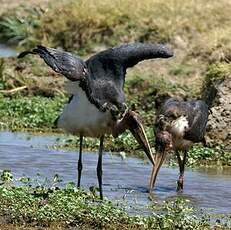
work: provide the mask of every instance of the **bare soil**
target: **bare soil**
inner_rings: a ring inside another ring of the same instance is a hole
[[[211,113],[209,117],[208,126],[207,137],[206,141],[213,146],[215,146],[218,144],[224,145],[229,151],[231,148],[231,93],[230,95],[231,89],[231,76],[226,79],[219,85],[217,87],[217,95],[215,100],[211,109]]]

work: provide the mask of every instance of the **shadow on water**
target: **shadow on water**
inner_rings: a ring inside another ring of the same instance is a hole
[[[0,132],[0,170],[7,169],[11,169],[15,177],[19,177],[24,175],[34,177],[39,173],[45,177],[51,178],[55,174],[61,175],[64,184],[71,181],[76,181],[78,151],[68,151],[49,149],[56,141],[56,136],[36,136],[20,133]],[[185,189],[183,193],[179,194],[175,191],[178,173],[178,169],[163,167],[162,166],[157,182],[153,197],[154,201],[161,201],[171,199],[178,196],[182,196],[188,198],[195,205],[200,208],[207,209],[211,212],[226,214],[231,214],[231,169],[229,168],[222,170],[212,169],[186,170],[185,179]],[[124,159],[115,154],[105,153],[103,159],[103,185],[104,193],[109,199],[118,200],[126,199],[128,203],[137,204],[141,207],[150,203],[150,199],[148,198],[147,187],[151,170],[151,165],[146,163],[139,159],[131,157]],[[97,162],[97,154],[89,152],[85,152],[83,156],[83,168],[82,183],[83,187],[88,188],[97,184],[96,168]]]

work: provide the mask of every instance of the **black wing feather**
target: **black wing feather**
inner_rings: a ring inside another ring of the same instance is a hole
[[[164,45],[154,44],[130,43],[132,44],[127,44],[117,47],[108,49],[97,54],[88,59],[86,62],[82,61],[79,57],[75,56],[70,53],[55,49],[47,48],[43,46],[38,46],[34,50],[21,53],[18,57],[21,58],[28,54],[37,54],[55,71],[63,75],[73,81],[80,80],[80,86],[86,93],[89,100],[99,108],[103,110],[103,106],[106,102],[116,106],[120,111],[124,111],[125,107],[124,105],[125,99],[123,88],[125,79],[126,69],[133,66],[142,60],[154,58],[167,58],[173,55],[172,51]]]
[[[103,102],[109,102],[119,107],[124,108],[121,104],[125,102],[125,98],[123,90],[124,84],[125,79],[126,69],[133,66],[139,62],[146,59],[157,58],[166,58],[170,57],[174,54],[170,49],[163,45],[157,44],[131,43],[108,49],[97,54],[89,58],[86,62],[90,76],[90,81],[92,92],[93,97],[99,98]]]
[[[122,88],[124,84],[125,75],[126,73],[126,69],[133,66],[139,62],[146,59],[157,58],[168,58],[173,56],[173,52],[167,47],[163,45],[159,44],[130,43],[123,45],[108,49],[97,54],[88,59],[86,62],[90,71],[94,74],[94,79],[108,79],[112,80]]]
[[[69,79],[73,81],[79,80],[83,77],[85,72],[86,66],[83,60],[82,60],[78,57],[68,52],[65,52],[60,50],[49,48],[39,45],[39,46],[31,51],[25,51],[20,54],[19,54],[18,58],[21,58],[29,54],[37,54],[44,60],[47,65],[51,67],[54,71],[63,75]]]
[[[208,120],[209,110],[208,106],[204,101],[198,100],[197,101],[189,102],[189,106],[191,109],[188,115],[189,119],[189,126],[190,124],[189,130],[185,133],[184,138],[190,140],[194,142],[199,142],[203,140],[205,134],[207,122]]]
[[[116,57],[117,56],[124,67],[125,68],[133,67],[135,65],[139,62],[145,60],[145,59],[162,58],[168,58],[173,56],[173,51],[164,45],[160,44],[134,43],[131,44],[127,44],[117,47],[113,49],[112,50],[112,51]]]

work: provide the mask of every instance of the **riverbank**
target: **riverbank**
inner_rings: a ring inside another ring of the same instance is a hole
[[[229,62],[229,43],[222,42],[230,36],[227,28],[228,12],[221,13],[217,9],[228,2],[224,0],[218,5],[210,1],[200,2],[196,5],[192,0],[187,3],[177,4],[173,0],[167,4],[160,0],[155,2],[146,0],[144,5],[138,4],[131,12],[126,10],[130,0],[119,4],[120,12],[115,11],[109,0],[96,4],[90,1],[86,6],[82,0],[77,4],[71,0],[60,1],[56,4],[52,1],[42,1],[35,5],[32,0],[21,6],[17,5],[18,11],[14,10],[15,5],[4,11],[0,17],[0,27],[3,31],[1,40],[9,43],[13,41],[19,50],[30,48],[39,42],[55,47],[60,46],[65,49],[76,52],[85,58],[98,51],[110,46],[132,41],[153,42],[166,42],[172,47],[176,56],[167,60],[156,60],[143,62],[128,71],[126,78],[125,90],[128,106],[140,114],[143,120],[151,145],[154,146],[153,125],[156,111],[163,100],[171,96],[187,99],[202,97],[206,99],[211,89],[231,74],[231,70]],[[22,60],[11,58],[0,59],[0,126],[1,130],[48,132],[60,132],[53,128],[53,124],[68,98],[64,90],[64,79],[48,68],[38,57],[28,57]],[[189,166],[204,165],[215,165],[224,166],[231,165],[230,149],[222,145],[223,141],[219,141],[220,145],[210,148],[196,147],[189,155]],[[140,150],[128,131],[117,139],[107,138],[106,150],[140,154]],[[205,4],[208,15],[215,14],[224,27],[220,28],[211,17],[204,18],[200,8],[201,4]],[[73,137],[67,137],[60,147],[75,147],[77,139]],[[87,138],[86,147],[92,150],[97,142]],[[213,28],[209,31],[226,31],[226,33],[208,34],[208,28]],[[142,11],[142,20],[138,20]],[[157,28],[153,31],[149,31],[150,28]],[[63,39],[59,39],[58,35],[62,35]],[[95,22],[91,21],[93,14]],[[177,21],[176,15],[181,18]],[[185,22],[180,24],[180,19]],[[60,11],[61,5],[64,10]],[[198,18],[194,17],[197,12]],[[220,119],[225,122],[221,115]],[[231,125],[227,123],[226,128]],[[87,10],[89,14],[84,14]],[[112,29],[111,33],[106,33]]]
[[[57,48],[61,48],[78,54],[85,58],[103,49],[123,43],[136,41],[143,42],[156,42],[165,43],[173,48],[175,56],[167,60],[153,60],[143,62],[128,71],[126,78],[125,90],[129,107],[134,109],[142,116],[151,145],[154,146],[153,123],[156,111],[163,100],[170,96],[180,97],[184,99],[201,98],[205,92],[213,92],[214,86],[231,76],[230,61],[231,42],[230,37],[230,0],[222,0],[216,3],[212,0],[193,1],[174,0],[166,1],[140,0],[113,1],[109,0],[97,1],[73,1],[65,0],[59,1],[1,1],[0,20],[0,41],[16,46],[17,52],[32,48],[38,44],[42,44]],[[169,201],[162,205],[153,205],[149,215],[145,216],[140,215],[134,216],[128,215],[124,208],[107,200],[103,202],[99,201],[94,189],[90,192],[78,190],[71,183],[64,188],[57,188],[50,183],[47,187],[42,183],[36,188],[30,186],[30,179],[25,176],[21,181],[20,187],[15,187],[11,172],[3,171],[0,177],[0,228],[7,229],[72,229],[166,229],[231,229],[224,223],[222,218],[216,218],[215,226],[210,224],[209,219],[215,220],[213,216],[195,214],[195,210],[187,202],[180,200]],[[63,87],[64,79],[48,68],[38,57],[27,57],[21,61],[14,58],[0,58],[0,130],[60,133],[57,129],[53,128],[53,123],[68,99]],[[231,156],[230,149],[222,147],[222,143],[213,147],[205,148],[198,146],[189,151],[188,166],[193,167],[201,166],[222,168],[231,165]],[[144,155],[128,131],[116,139],[106,138],[105,151],[113,151],[120,152],[122,157],[131,154]],[[61,135],[54,148],[63,149],[76,149],[77,137]],[[98,142],[94,139],[87,139],[84,143],[85,149],[96,149]],[[168,165],[174,165],[175,161],[173,157],[168,160]],[[25,6],[19,6],[22,2]],[[126,203],[125,199],[120,203]],[[218,114],[219,119],[223,118]]]
[[[19,131],[39,133],[62,133],[62,130],[57,130],[54,126],[54,122],[60,113],[64,105],[69,98],[63,94],[53,95],[48,97],[40,95],[33,95],[35,92],[44,94],[44,91],[35,89],[37,91],[32,91],[32,95],[22,95],[20,92],[15,95],[4,95],[0,96],[0,129],[3,130]],[[191,167],[204,166],[208,167],[216,166],[220,167],[231,166],[231,155],[229,150],[225,149],[221,144],[214,147],[203,147],[199,144],[194,146],[194,148],[189,151],[187,164]],[[143,152],[129,131],[128,131],[116,138],[109,136],[105,138],[105,151],[122,152],[128,155],[134,155],[144,157]],[[155,114],[152,107],[148,103],[144,105],[142,96],[136,98],[136,88],[133,88],[134,92],[128,95],[135,100],[135,104],[139,108],[135,111],[138,111],[143,119],[145,125],[145,129],[152,148],[154,149],[155,138],[153,128],[153,123]],[[76,145],[78,145],[79,139],[78,137],[69,135],[61,135],[59,140],[54,147],[62,149],[76,149]],[[98,146],[98,139],[85,138],[84,144],[84,148],[90,150],[97,150]],[[169,165],[175,165],[176,163],[174,154],[169,156],[171,156],[168,162]],[[144,99],[151,102],[153,96],[148,96]],[[147,105],[148,107],[145,112],[142,107]],[[127,83],[133,85],[133,80],[132,80]],[[29,89],[26,94],[30,93]],[[131,101],[131,107],[133,101]]]
[[[23,133],[0,133],[0,156],[3,152],[0,168],[5,170],[0,170],[0,227],[4,229],[67,229],[71,228],[78,229],[171,229],[230,229],[229,201],[230,197],[229,174],[222,173],[221,169],[209,172],[198,170],[186,170],[186,179],[184,193],[180,194],[175,191],[175,182],[179,170],[162,167],[158,182],[152,196],[146,192],[151,165],[135,158],[116,155],[108,153],[104,155],[104,178],[103,182],[105,201],[99,201],[97,183],[95,176],[95,166],[97,162],[97,155],[92,153],[84,152],[84,166],[82,178],[82,190],[77,189],[75,183],[68,181],[76,181],[76,152],[56,150],[50,147],[57,141],[58,136],[36,136]],[[12,171],[6,169],[12,167]],[[227,197],[225,201],[222,196]],[[5,151],[9,154],[4,155]]]
[[[174,198],[162,203],[156,202],[149,205],[148,210],[149,215],[135,214],[128,214],[127,210],[136,209],[135,206],[126,204],[126,199],[116,201],[100,200],[93,189],[88,192],[77,189],[73,183],[66,184],[65,188],[59,188],[58,186],[60,179],[57,175],[51,180],[45,180],[22,177],[16,180],[13,177],[10,171],[3,171],[0,175],[1,180],[0,191],[0,205],[1,221],[0,226],[19,230],[21,225],[23,229],[32,229],[36,228],[45,229],[67,229],[71,228],[78,229],[144,229],[199,229],[230,229],[230,220],[228,215],[222,216],[211,215],[203,213],[191,205],[187,199],[181,198]],[[16,181],[18,186],[13,186]]]

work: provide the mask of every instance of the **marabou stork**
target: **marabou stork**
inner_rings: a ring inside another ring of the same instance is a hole
[[[82,168],[82,149],[83,137],[91,137],[100,138],[100,143],[97,170],[97,174],[101,199],[103,198],[102,187],[102,162],[103,142],[105,134],[111,134],[116,137],[127,129],[130,130],[137,141],[142,147],[152,164],[154,165],[154,159],[139,116],[135,112],[128,109],[125,103],[125,95],[123,90],[125,79],[126,69],[135,65],[142,60],[156,58],[168,58],[173,56],[173,52],[165,46],[160,44],[153,44],[131,43],[108,49],[94,55],[85,61],[79,57],[67,52],[45,47],[40,45],[31,51],[22,52],[18,57],[21,58],[28,54],[38,54],[45,62],[49,66],[56,72],[62,74],[69,80],[67,83],[67,91],[71,96],[68,103],[65,106],[61,114],[57,119],[56,123],[58,127],[63,129],[70,133],[80,136],[80,142],[78,166],[78,187],[80,187],[81,174]]]
[[[172,98],[170,98],[164,102],[164,103],[160,108],[157,114],[154,127],[154,131],[156,138],[155,148],[156,150],[155,161],[155,165],[152,172],[150,184],[150,189],[152,190],[155,184],[156,178],[160,168],[169,150],[173,150],[177,157],[180,172],[178,181],[177,182],[177,191],[183,190],[184,174],[187,152],[194,143],[201,142],[205,145],[205,141],[204,137],[206,129],[206,125],[208,120],[208,115],[209,109],[207,104],[203,100],[182,101]],[[182,159],[179,152],[183,152],[183,159]]]

